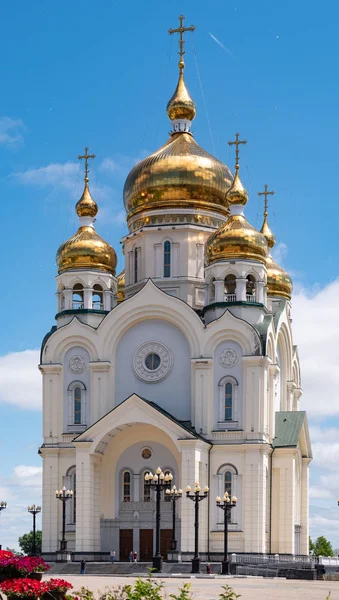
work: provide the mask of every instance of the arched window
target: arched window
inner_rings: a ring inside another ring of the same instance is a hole
[[[240,527],[241,515],[241,477],[238,473],[237,469],[232,464],[225,464],[220,466],[217,472],[216,481],[216,486],[215,490],[222,499],[226,492],[230,497],[235,496],[237,497],[237,505],[230,511],[229,518],[229,522],[234,530]],[[220,526],[220,529],[223,528],[223,516],[219,514],[222,511],[218,510],[216,514],[217,522]]]
[[[231,421],[232,419],[233,407],[233,387],[232,382],[228,381],[225,386],[225,421]]]
[[[82,396],[82,392],[81,388],[79,386],[75,387],[73,392],[74,402],[74,424],[81,424],[81,408],[82,410],[81,404]]]
[[[69,408],[68,419],[68,425],[70,430],[75,426],[81,426],[85,427],[86,423],[86,389],[83,383],[79,381],[73,381],[68,387]],[[75,428],[76,432],[80,429]]]
[[[171,245],[170,241],[165,241],[164,244],[164,277],[171,277]]]
[[[253,275],[248,275],[246,279],[246,298],[247,302],[255,302],[256,298],[255,293],[255,289],[256,283],[255,279]]]
[[[93,288],[92,301],[92,308],[96,310],[102,310],[104,309],[103,298],[103,290],[101,286],[96,284]]]
[[[138,248],[134,248],[134,282],[135,284],[138,280],[139,267],[138,252]]]
[[[236,301],[236,278],[234,274],[228,274],[225,279],[225,301],[228,302],[232,302]]]
[[[216,302],[215,301],[215,278],[212,278],[210,282],[209,291],[209,299],[210,303]]]
[[[83,309],[84,307],[84,294],[83,287],[80,283],[73,285],[72,302],[72,308],[75,309]]]
[[[143,491],[143,501],[146,502],[150,502],[151,498],[151,490],[150,486],[146,483],[145,479],[145,475],[149,473],[149,471],[145,471],[143,474],[143,480],[144,484]]]
[[[227,492],[229,496],[232,496],[232,475],[231,471],[226,471],[224,474],[224,493],[226,493]]]
[[[218,426],[221,428],[229,427],[234,428],[238,428],[238,415],[239,411],[238,402],[238,382],[233,376],[225,376],[220,380],[218,385],[219,391],[219,411]]]
[[[131,473],[128,471],[124,471],[123,474],[123,501],[126,502],[130,502],[131,500]]]

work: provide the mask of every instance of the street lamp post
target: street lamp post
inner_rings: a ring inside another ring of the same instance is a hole
[[[36,515],[41,512],[41,507],[34,504],[30,506],[28,506],[28,512],[32,514],[33,516],[33,542],[32,555],[36,557]]]
[[[66,490],[66,487],[64,487],[60,490],[56,490],[55,494],[57,499],[59,499],[62,503],[62,538],[60,546],[60,552],[66,552],[67,548],[67,542],[65,538],[66,518],[66,502],[73,497],[73,490]]]
[[[1,515],[1,511],[7,508],[7,502],[3,501],[1,501],[0,504],[0,513]],[[0,551],[2,547],[0,543]]]
[[[166,489],[166,494],[170,499],[172,503],[172,531],[171,550],[175,552],[177,548],[176,531],[176,502],[182,498],[182,493],[183,493],[181,489],[178,490],[174,484],[173,489]]]
[[[230,497],[226,491],[223,497],[223,503],[219,496],[217,496],[216,501],[216,506],[224,511],[224,555],[222,565],[222,574],[225,575],[230,574],[230,563],[228,559],[228,524],[232,509],[236,506],[237,500],[235,496]]]
[[[156,492],[156,547],[155,554],[153,557],[153,568],[160,573],[162,570],[162,557],[160,551],[160,530],[161,508],[161,492],[165,490],[170,489],[173,476],[171,473],[164,474],[160,467],[158,467],[154,475],[150,472],[145,474],[145,483]]]
[[[203,490],[203,494],[200,494],[201,488],[198,482],[196,482],[194,488],[192,495],[191,492],[191,487],[189,486],[186,487],[186,497],[193,501],[195,504],[195,521],[194,525],[195,529],[195,552],[194,557],[192,560],[192,573],[200,573],[200,562],[201,562],[199,554],[199,505],[201,501],[208,497],[209,488],[206,485]]]

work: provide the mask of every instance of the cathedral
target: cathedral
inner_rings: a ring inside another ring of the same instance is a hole
[[[221,555],[224,542],[224,517],[215,500],[226,492],[238,499],[228,522],[230,552],[242,553],[309,554],[308,490],[309,465],[312,457],[306,414],[299,410],[301,386],[298,352],[292,336],[291,277],[271,258],[275,239],[268,222],[268,189],[265,185],[263,226],[259,232],[245,218],[248,195],[240,179],[240,146],[246,142],[235,135],[235,173],[199,146],[191,131],[197,108],[186,87],[184,73],[183,26],[180,19],[180,32],[178,84],[166,108],[172,131],[162,147],[133,167],[126,179],[123,195],[128,231],[122,240],[124,263],[118,275],[116,251],[96,233],[94,225],[98,207],[90,192],[88,160],[95,157],[85,152],[84,192],[75,206],[80,228],[57,249],[56,322],[43,340],[39,367],[43,378],[43,442],[39,451],[43,462],[43,554],[57,553],[64,532],[68,550],[96,561],[115,549],[117,560],[127,560],[131,551],[137,552],[139,560],[149,561],[155,550],[155,500],[145,477],[160,467],[165,475],[171,473],[177,489],[199,484],[210,489],[200,508],[199,548],[202,556]],[[177,546],[183,560],[192,558],[194,547],[194,506],[184,494],[176,504],[174,516]],[[172,504],[164,494],[161,503],[161,553],[166,558],[173,535]],[[55,492],[63,487],[73,492],[64,509]]]

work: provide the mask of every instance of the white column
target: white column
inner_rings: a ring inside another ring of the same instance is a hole
[[[65,302],[65,310],[71,310],[72,308],[72,289],[68,288],[65,288],[64,290]]]
[[[63,431],[64,394],[63,387],[63,368],[61,364],[42,364],[39,368],[43,376],[43,432],[44,440],[50,443],[56,443]]]
[[[244,278],[237,278],[236,281],[236,300],[238,301],[242,301],[246,302],[246,284],[247,280]]]
[[[93,442],[81,442],[81,446],[76,446],[76,472],[77,480],[76,535],[76,552],[100,552],[100,457],[96,455],[92,455],[88,452]]]
[[[301,550],[301,554],[309,555],[309,465],[312,459],[308,458],[302,458],[301,485]]]
[[[285,554],[294,554],[295,546],[295,463],[297,448],[277,448],[273,455],[272,507],[272,553]]]
[[[112,365],[107,361],[101,361],[99,362],[90,362],[89,364],[91,381],[90,382],[90,392],[87,397],[87,403],[89,406],[90,421],[89,425],[95,422],[107,413],[113,406],[108,406],[107,384],[108,378],[108,373]]]
[[[186,498],[185,489],[188,484],[193,488],[195,481],[199,481],[199,473],[200,451],[196,448],[197,444],[196,440],[181,441],[181,454],[182,464],[181,466],[183,497],[181,501],[181,552],[190,552],[194,551],[194,504],[190,499]]]
[[[221,280],[217,279],[214,281],[215,291],[215,302],[223,302],[224,300],[224,280]]]
[[[155,278],[159,278],[163,277],[163,248],[162,244],[159,243],[154,245],[154,250],[155,258],[154,256],[155,270]]]
[[[59,450],[54,448],[52,449],[43,448],[41,451],[43,459],[43,472],[42,495],[42,552],[55,552],[58,548],[61,537],[60,528],[61,530],[60,507],[57,505],[62,503],[55,498],[55,491],[61,487],[61,479],[59,476]]]
[[[111,301],[112,295],[112,291],[110,290],[104,290],[103,295],[104,293],[104,301],[103,299],[104,306],[104,310],[106,311],[110,311],[112,307],[112,299]]]
[[[93,289],[91,288],[84,288],[84,308],[87,309],[92,309],[92,301]]]
[[[299,411],[299,402],[303,392],[301,388],[296,388],[294,389],[293,398],[293,411]]]
[[[264,305],[264,282],[262,281],[258,281],[256,285],[256,302],[263,303]]]
[[[212,359],[202,358],[200,359],[193,359],[191,365],[191,375],[192,379],[191,394],[191,419],[195,428],[198,433],[208,434],[213,427],[213,363]]]
[[[288,382],[287,383],[287,402],[286,409],[284,410],[291,411],[293,410],[294,390],[296,389],[296,385],[295,382],[291,381],[290,381]]]
[[[171,246],[171,277],[178,277],[180,274],[180,270],[179,263],[180,265],[179,259],[179,255],[180,245],[177,243],[172,243]]]
[[[266,488],[266,484],[265,455],[259,447],[247,450],[245,459],[246,461],[243,482],[243,492],[242,496],[243,506],[244,522],[243,526],[245,542],[245,552],[262,553],[266,552],[266,503],[267,499]]]
[[[272,440],[275,436],[275,415],[276,409],[275,405],[276,385],[276,377],[279,372],[279,368],[277,364],[270,364],[268,372],[268,412],[269,414],[268,418],[269,422],[269,429],[268,433]]]

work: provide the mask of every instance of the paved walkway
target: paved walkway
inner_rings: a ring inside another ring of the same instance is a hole
[[[243,578],[239,577],[231,578],[209,578],[204,577],[186,578],[162,578],[167,594],[177,592],[178,588],[184,583],[190,582],[194,600],[217,600],[222,586],[227,582],[241,596],[241,600],[324,600],[330,590],[331,592],[330,600],[339,600],[339,582],[325,581],[296,581],[281,579],[268,579],[252,577]],[[64,576],[67,580],[73,584],[75,591],[85,586],[96,592],[107,587],[123,585],[134,582],[136,578],[126,577],[115,577],[109,576],[103,577],[88,575],[82,576]]]

